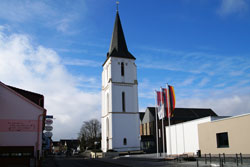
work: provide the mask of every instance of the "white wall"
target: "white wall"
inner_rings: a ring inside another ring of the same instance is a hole
[[[105,63],[103,67],[102,78],[102,149],[105,153],[109,149],[114,149],[118,151],[138,150],[140,149],[139,130],[139,123],[138,100],[138,95],[136,66],[133,59],[110,57]],[[123,112],[122,107],[122,92],[125,92],[125,112]],[[121,63],[124,63],[124,76],[121,75]],[[107,125],[106,119],[109,118],[109,134],[107,134]],[[127,140],[127,144],[125,147],[123,144],[123,140],[125,137]],[[107,148],[107,136],[109,136],[109,148]],[[106,95],[109,94],[109,96]],[[109,99],[106,98],[109,97]],[[106,106],[109,105],[109,107]]]
[[[170,131],[169,133],[169,128],[167,125],[166,130],[166,136],[167,150],[167,154],[177,154],[192,153],[196,154],[197,150],[199,150],[198,128],[198,124],[207,122],[211,122],[211,121],[213,118],[209,116],[210,117],[207,117],[190,121],[173,125],[170,126]],[[171,131],[171,141],[170,140],[170,136],[169,134]],[[170,142],[171,142],[171,146],[170,147]]]
[[[39,115],[43,113],[43,109],[36,106],[32,104],[23,98],[17,95],[11,90],[0,84],[0,127],[1,125],[0,132],[0,146],[33,146],[36,150],[37,136],[37,130],[40,125],[39,144],[39,150],[41,150],[42,140],[42,117],[40,117],[40,121],[38,125],[38,119]],[[34,151],[34,152],[36,156],[35,150]]]
[[[139,113],[137,114],[113,114],[113,120],[112,118],[113,125],[117,125],[115,126],[113,126],[112,135],[112,143],[113,149],[120,151],[139,150],[140,150],[140,143],[139,136],[140,138],[139,127]],[[127,140],[127,145],[123,145],[123,139],[126,138]]]

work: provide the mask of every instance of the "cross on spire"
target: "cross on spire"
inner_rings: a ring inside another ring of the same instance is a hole
[[[118,9],[119,5],[119,1],[116,1],[116,6],[117,10],[116,8],[117,12],[119,8]]]

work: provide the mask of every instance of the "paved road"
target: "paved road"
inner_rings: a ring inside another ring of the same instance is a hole
[[[48,158],[43,161],[43,166],[41,167],[153,167],[151,166],[158,167],[197,167],[197,163],[195,162],[182,162],[170,161],[172,162],[153,159],[143,158],[125,158],[119,157],[112,159],[113,158],[105,159],[87,159],[71,157],[55,157],[53,158]],[[219,166],[219,164],[218,163],[206,164],[204,162],[200,161],[199,163],[199,167],[206,167],[215,166]],[[236,167],[236,163],[227,163],[223,166],[226,167]],[[239,165],[239,167],[250,167],[250,164],[242,164],[244,165]]]
[[[42,167],[125,167],[122,165],[120,165],[107,162],[100,161],[93,159],[74,158],[73,157],[69,158],[65,157],[57,157],[53,158],[46,158],[43,162]]]

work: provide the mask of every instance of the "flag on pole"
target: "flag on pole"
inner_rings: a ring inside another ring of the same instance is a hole
[[[157,105],[160,106],[161,104],[161,98],[162,100],[161,96],[161,92],[160,91],[156,91],[157,97]]]
[[[165,117],[164,110],[164,106],[162,92],[160,91],[156,91],[157,97],[158,112],[158,116],[160,120],[161,119]]]
[[[168,116],[168,112],[169,114],[168,109],[168,89],[164,88],[162,90],[162,98],[163,96],[162,101],[164,104],[164,112],[165,116],[169,117]]]
[[[175,108],[175,98],[174,87],[169,85],[168,87],[169,91],[169,105],[170,113],[169,111],[171,117],[172,115],[173,117],[173,113]]]

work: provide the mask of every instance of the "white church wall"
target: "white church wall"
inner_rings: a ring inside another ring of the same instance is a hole
[[[171,133],[171,148],[170,145],[170,141],[169,128],[167,125],[166,130],[166,136],[167,150],[167,154],[177,154],[192,153],[196,154],[197,150],[199,150],[198,128],[198,124],[207,122],[211,122],[212,118],[211,116],[207,117],[190,121],[173,125],[172,124],[170,129]]]
[[[118,126],[113,126],[113,148],[120,151],[138,150],[140,149],[139,130],[139,115],[137,114],[124,114],[120,113],[122,114],[113,114],[113,118],[112,120],[114,125],[120,125]],[[127,142],[127,143],[125,146],[123,142],[124,138],[126,138]]]
[[[136,80],[136,75],[135,70],[136,72],[136,66],[134,64],[134,60],[130,59],[121,58],[111,57],[111,74],[112,82],[121,82],[130,83],[134,83],[134,80]],[[122,61],[124,64],[124,76],[121,76],[121,65]]]
[[[136,91],[137,93],[137,85],[120,85],[112,84],[112,112],[123,112],[122,109],[122,92],[125,92],[125,112],[138,112],[138,98]]]

